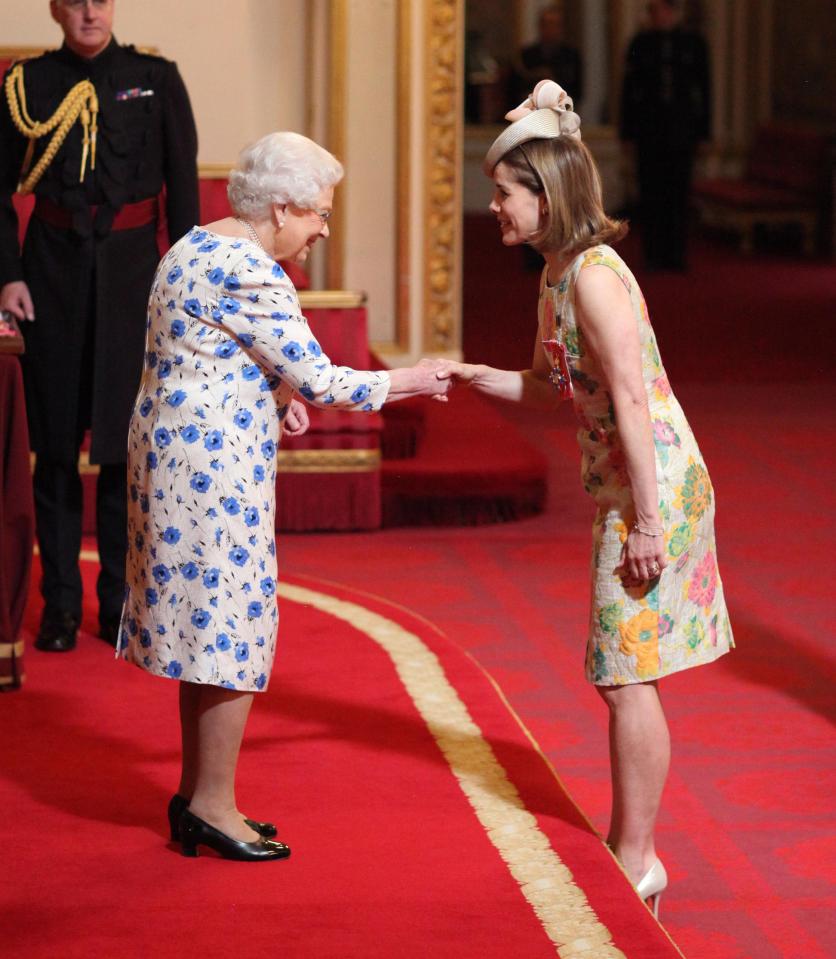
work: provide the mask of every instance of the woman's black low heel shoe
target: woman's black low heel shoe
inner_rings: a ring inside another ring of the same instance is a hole
[[[189,857],[198,857],[198,845],[204,845],[214,850],[225,859],[240,861],[256,861],[284,859],[290,856],[291,849],[283,843],[262,838],[255,842],[250,843],[233,839],[185,809],[181,814],[179,821],[179,833],[183,855]]]
[[[171,841],[176,842],[180,841],[179,826],[179,821],[181,813],[188,808],[189,801],[179,794],[175,794],[170,801],[168,808],[168,818],[170,829]],[[245,818],[246,825],[263,837],[269,839],[277,835],[277,828],[273,823],[265,822],[258,822]]]

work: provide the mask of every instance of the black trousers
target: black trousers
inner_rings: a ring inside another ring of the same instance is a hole
[[[36,513],[36,526],[43,572],[41,590],[45,602],[49,605],[80,616],[82,605],[82,579],[79,565],[82,531],[82,484],[77,462],[58,462],[46,460],[38,456],[33,479]],[[98,547],[101,565],[97,586],[100,619],[118,618],[124,598],[127,534],[126,464],[102,464],[96,487],[96,514]]]
[[[690,188],[694,156],[694,147],[671,147],[656,141],[639,141],[637,145],[637,160],[639,187],[639,211],[642,243],[646,266],[653,268],[669,268],[680,269],[686,267],[686,255]]]

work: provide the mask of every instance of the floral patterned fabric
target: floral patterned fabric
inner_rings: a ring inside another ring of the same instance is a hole
[[[127,585],[118,646],[122,657],[157,675],[240,690],[265,690],[273,661],[277,630],[275,524],[276,458],[289,401],[297,392],[313,405],[363,411],[379,410],[389,391],[387,372],[359,372],[330,363],[301,313],[295,290],[283,269],[254,244],[195,228],[172,247],[158,268],[150,295],[144,372],[130,423]]]
[[[650,681],[675,672],[715,660],[734,645],[718,570],[714,528],[714,498],[710,478],[693,434],[665,374],[643,296],[627,265],[609,246],[598,246],[577,255],[556,288],[547,285],[547,269],[542,274],[539,307],[540,334],[543,341],[557,340],[565,345],[574,391],[573,402],[580,424],[578,440],[582,453],[582,480],[598,507],[593,529],[592,600],[586,662],[586,678],[598,685],[618,685]],[[668,565],[659,577],[635,589],[625,589],[614,570],[619,564],[623,544],[635,517],[625,460],[616,425],[614,408],[598,362],[588,349],[575,318],[575,285],[581,269],[600,264],[613,270],[627,289],[640,335],[643,373],[654,435],[659,503],[664,525]]]

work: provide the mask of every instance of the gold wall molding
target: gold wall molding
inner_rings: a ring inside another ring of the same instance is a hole
[[[330,0],[328,15],[328,36],[329,42],[328,75],[329,100],[326,148],[342,162],[346,160],[346,132],[345,128],[346,106],[346,87],[348,56],[347,15],[347,0]],[[329,288],[338,289],[343,286],[345,230],[340,230],[330,237],[327,246],[326,281]],[[335,191],[333,206],[335,219],[339,220],[345,208],[340,189]]]
[[[304,309],[324,308],[329,309],[338,308],[349,309],[364,306],[368,300],[365,292],[340,290],[308,290],[306,291],[299,291],[298,295],[300,306]]]
[[[429,0],[426,5],[425,36],[425,98],[424,245],[424,350],[432,352],[448,351],[459,347],[459,255],[461,244],[461,182],[462,100],[460,63],[462,54],[463,0]]]

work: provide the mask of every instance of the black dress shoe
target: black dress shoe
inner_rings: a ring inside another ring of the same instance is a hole
[[[76,645],[77,633],[80,621],[80,617],[73,613],[47,606],[43,612],[39,629],[35,642],[35,647],[41,651],[56,652],[64,652],[73,650]]]
[[[179,822],[179,831],[182,847],[182,855],[189,857],[198,857],[198,845],[205,845],[220,854],[222,858],[239,861],[262,861],[284,859],[290,856],[290,848],[283,843],[262,838],[252,843],[235,840],[185,809],[181,814]]]
[[[168,807],[168,817],[171,840],[175,842],[180,842],[179,821],[181,813],[188,808],[189,801],[179,794],[175,794],[170,801]],[[244,818],[244,822],[254,831],[258,833],[264,838],[269,839],[277,835],[277,830],[274,824],[267,822],[259,822]]]
[[[121,615],[113,617],[104,617],[100,616],[99,623],[99,637],[109,645],[115,649],[117,645],[121,620]]]

